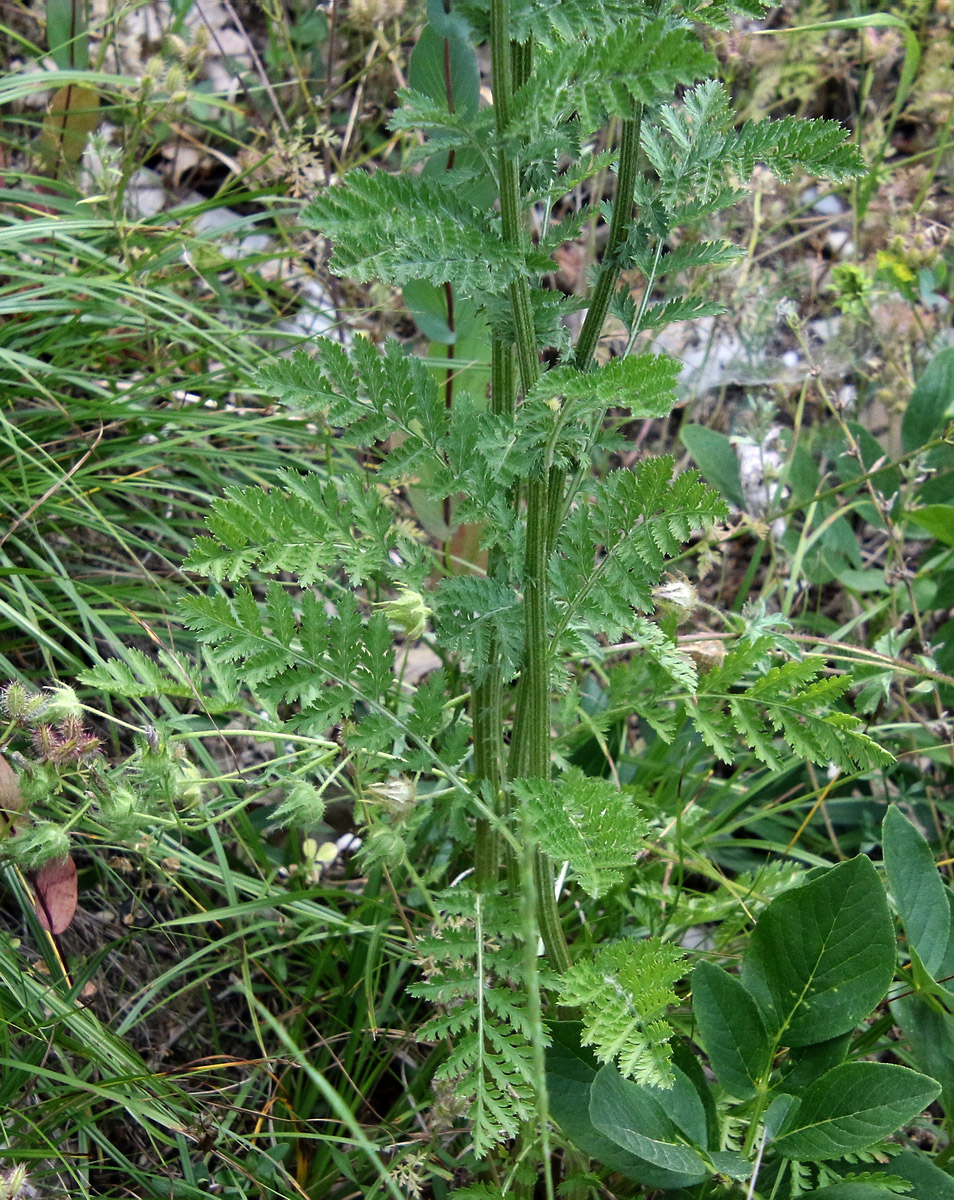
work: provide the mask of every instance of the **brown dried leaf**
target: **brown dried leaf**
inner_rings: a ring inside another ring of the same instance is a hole
[[[15,814],[20,812],[23,806],[23,800],[19,790],[17,774],[5,759],[0,755],[0,812],[7,814]]]
[[[78,893],[76,865],[69,855],[46,862],[34,875],[35,910],[41,925],[55,935],[65,931],[71,922],[77,906]]]

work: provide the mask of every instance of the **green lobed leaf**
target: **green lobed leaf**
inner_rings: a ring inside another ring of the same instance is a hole
[[[944,961],[951,932],[951,914],[947,899],[947,890],[935,864],[934,857],[926,840],[896,805],[891,805],[886,812],[882,827],[883,853],[889,885],[910,944],[916,951],[927,971],[934,977]]]
[[[878,1185],[855,1181],[850,1181],[830,1185],[802,1194],[805,1200],[889,1200],[898,1193]]]
[[[666,1086],[672,1079],[670,1036],[673,1032],[665,1019],[666,1011],[678,1001],[672,986],[684,971],[684,952],[669,944],[648,939],[640,941],[623,941],[600,946],[592,955],[577,962],[561,976],[559,986],[563,1005],[581,1008],[584,1026],[583,1045],[594,1047],[597,1059],[602,1063],[617,1061],[623,1074],[642,1083]]]
[[[818,878],[775,899],[758,920],[743,960],[742,982],[758,1004],[769,1035],[788,1045],[799,1046],[825,1041],[854,1028],[884,997],[893,976],[896,955],[894,930],[881,880],[869,859],[860,855],[831,869]]]
[[[587,777],[580,770],[572,770],[556,781],[530,780],[515,781],[515,790],[525,804],[535,839],[543,853],[557,862],[568,862],[573,875],[588,894],[597,899],[625,879],[635,864],[648,832],[648,824],[631,792],[623,791],[611,781]]]
[[[877,1062],[849,1062],[837,1066],[809,1086],[801,1098],[801,1103],[773,1143],[774,1149],[784,1157],[812,1161],[837,1158],[868,1148],[909,1122],[938,1096],[941,1087],[935,1080],[905,1067]]]
[[[772,1053],[764,1025],[756,1003],[739,980],[713,964],[701,960],[692,974],[692,1003],[701,1041],[717,1079],[728,1092],[740,1099],[747,1099],[756,1094],[758,1084],[765,1076],[771,1064]]]
[[[303,211],[302,221],[334,242],[332,265],[338,273],[362,282],[378,281],[399,285],[419,277],[438,285],[450,281],[465,294],[501,291],[516,277],[534,269],[547,270],[548,261],[534,261],[531,267],[522,251],[504,242],[497,232],[497,219],[466,201],[458,186],[430,176],[389,174],[383,171],[373,174],[354,169],[339,186],[325,189]]]

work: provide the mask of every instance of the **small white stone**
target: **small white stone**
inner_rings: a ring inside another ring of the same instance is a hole
[[[852,257],[854,246],[849,232],[845,230],[832,229],[827,232],[825,242],[827,247],[835,257]]]
[[[846,211],[847,207],[846,203],[837,195],[831,194],[822,197],[813,203],[812,207],[814,212],[824,216],[833,216],[838,215]]]

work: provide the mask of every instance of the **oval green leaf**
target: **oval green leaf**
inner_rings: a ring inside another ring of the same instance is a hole
[[[894,928],[881,882],[871,862],[862,855],[828,870],[820,877],[777,898],[762,915],[755,928],[743,962],[742,983],[757,1002],[770,1037],[790,1046],[803,1046],[825,1041],[853,1029],[884,997],[893,975],[896,957]]]
[[[937,1097],[941,1087],[935,1080],[904,1067],[876,1062],[843,1063],[828,1072],[807,1089],[789,1127],[783,1130],[773,1144],[775,1150],[785,1157],[799,1160],[818,1161],[837,1158],[866,1149],[906,1124]]]

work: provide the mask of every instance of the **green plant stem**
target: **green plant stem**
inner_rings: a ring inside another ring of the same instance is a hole
[[[574,361],[577,368],[583,371],[589,367],[604,323],[620,272],[619,255],[628,236],[632,218],[632,209],[637,171],[642,119],[641,105],[635,117],[623,122],[621,135],[617,183],[607,244],[575,352]]]
[[[486,783],[494,800],[495,812],[501,791],[503,750],[503,682],[499,660],[499,648],[494,640],[488,651],[488,659],[482,679],[473,686],[472,706],[475,774],[476,781]],[[515,397],[512,347],[494,336],[491,347],[491,410],[496,415],[514,415]],[[484,892],[497,887],[499,859],[499,839],[488,818],[479,818],[476,825],[475,856],[475,876],[478,890]],[[488,555],[488,574],[494,578],[499,566],[500,552],[495,546]]]
[[[643,110],[641,105],[634,117],[623,122],[621,135],[616,189],[607,244],[574,354],[574,365],[580,370],[589,370],[620,274],[620,254],[630,232],[638,166]],[[566,484],[565,471],[551,467],[549,480],[547,541],[550,548],[554,545],[563,513],[563,498]]]
[[[526,231],[520,216],[518,166],[506,147],[506,140],[512,133],[510,128],[512,107],[513,67],[509,34],[510,24],[510,0],[493,0],[491,7],[491,51],[495,122],[498,141],[498,180],[503,242],[517,248],[522,248],[526,240]],[[529,285],[525,275],[517,275],[509,290],[516,332],[515,342],[520,381],[525,394],[539,377],[540,365],[536,351]]]
[[[548,642],[546,624],[548,602],[547,543],[548,491],[546,476],[528,482],[526,513],[527,528],[524,573],[525,649],[514,731],[517,753],[511,755],[511,774],[548,778],[550,761]],[[498,138],[498,179],[503,240],[521,250],[526,245],[526,230],[520,215],[520,197],[517,164],[508,149],[515,65],[521,79],[529,69],[530,42],[518,48],[516,65],[512,53],[509,0],[491,0],[491,52],[496,130]],[[528,279],[519,274],[509,289],[515,327],[515,349],[520,385],[525,396],[541,374],[536,345]],[[568,969],[571,960],[560,922],[549,866],[537,853],[534,874],[538,882],[539,925],[548,955],[558,969]]]

